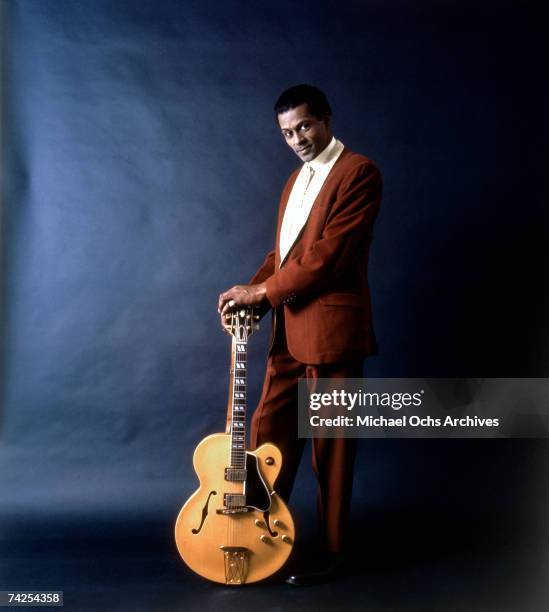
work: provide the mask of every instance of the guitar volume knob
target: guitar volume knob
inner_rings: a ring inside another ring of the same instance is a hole
[[[261,534],[260,539],[263,543],[269,543],[270,541],[270,540],[266,535],[262,535]]]

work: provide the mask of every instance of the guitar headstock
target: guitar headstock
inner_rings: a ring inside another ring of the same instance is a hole
[[[258,319],[260,318],[257,307],[251,306],[241,306],[233,308],[230,312],[230,319],[227,323],[227,331],[239,341],[246,341],[249,336],[256,330],[259,329]]]

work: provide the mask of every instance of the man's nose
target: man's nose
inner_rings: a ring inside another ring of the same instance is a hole
[[[306,141],[305,137],[303,134],[297,133],[293,136],[292,143],[293,145],[297,145],[304,144]]]

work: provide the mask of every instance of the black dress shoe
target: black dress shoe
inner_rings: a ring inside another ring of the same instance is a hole
[[[325,564],[319,567],[301,572],[297,572],[291,575],[286,579],[286,583],[295,586],[310,586],[323,583],[328,581],[335,577],[341,570],[344,562],[344,555],[340,553],[328,553],[325,557]]]

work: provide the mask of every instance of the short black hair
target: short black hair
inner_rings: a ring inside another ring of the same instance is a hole
[[[310,112],[318,119],[323,119],[326,114],[332,116],[332,111],[325,94],[321,90],[314,86],[307,84],[301,84],[286,89],[279,97],[274,106],[275,118],[279,115],[299,106],[306,103]]]

